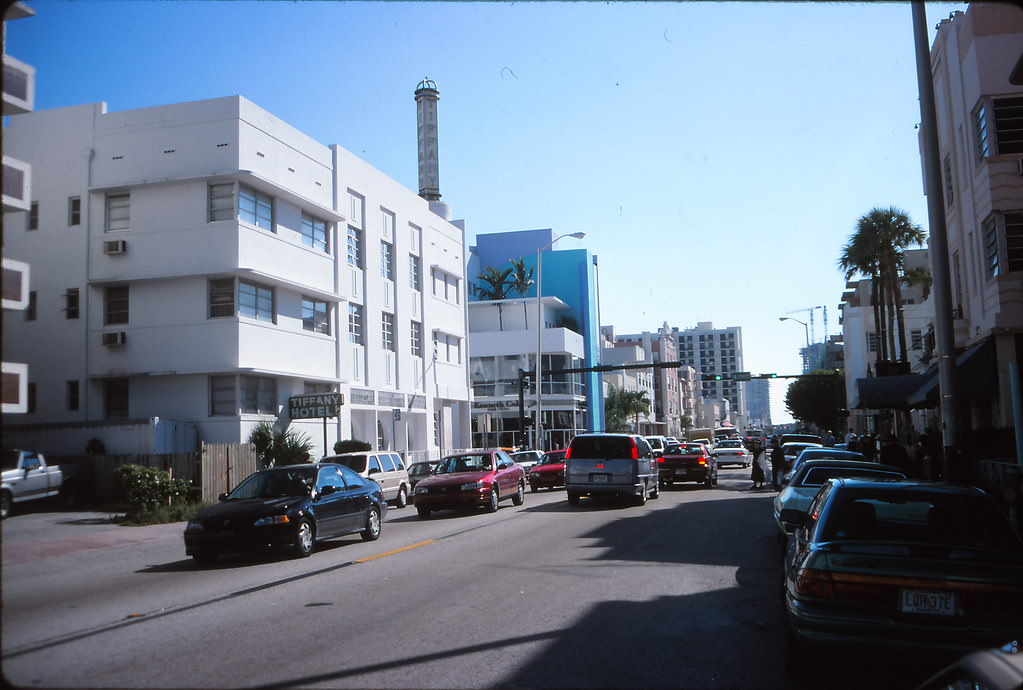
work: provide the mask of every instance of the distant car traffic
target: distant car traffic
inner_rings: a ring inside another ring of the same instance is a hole
[[[440,461],[432,474],[419,481],[413,494],[413,502],[420,518],[428,518],[432,511],[443,509],[466,509],[483,507],[492,512],[497,512],[500,500],[511,499],[515,506],[523,505],[526,481],[524,469],[503,450],[493,449],[461,453],[445,457]]]
[[[509,454],[512,460],[522,466],[528,476],[533,467],[543,462],[545,455],[544,451],[536,450],[525,450],[516,452]]]
[[[744,467],[748,467],[751,462],[751,453],[740,439],[724,439],[716,444],[711,451],[711,455],[714,457],[719,467],[728,464],[738,464]]]
[[[432,474],[434,470],[440,461],[433,461],[425,461],[413,463],[408,467],[408,471],[410,490],[413,491],[415,487],[421,479]]]
[[[819,459],[803,463],[796,470],[788,483],[774,499],[774,519],[779,531],[779,541],[783,543],[786,536],[797,528],[795,523],[781,521],[782,510],[796,511],[805,518],[806,509],[824,483],[829,479],[840,477],[852,477],[874,479],[906,479],[905,475],[901,469],[893,466],[861,461],[830,459]],[[793,514],[789,512],[790,519]]]
[[[795,458],[783,477],[783,483],[787,482],[801,464],[810,460],[821,460],[825,459],[834,460],[845,460],[863,462],[870,462],[863,454],[853,451],[848,451],[832,447],[823,447],[811,446],[802,450]]]
[[[303,557],[312,554],[316,541],[357,533],[366,541],[379,538],[387,507],[380,486],[346,467],[331,463],[320,463],[272,468],[251,474],[229,493],[221,496],[217,504],[202,509],[188,521],[183,535],[187,555],[201,562],[213,561],[219,554],[287,549],[296,556]]]
[[[963,653],[978,649],[995,648],[1020,637],[1023,606],[1023,544],[993,499],[977,488],[901,481],[882,482],[853,479],[830,479],[819,491],[802,517],[795,511],[783,510],[781,520],[799,525],[790,541],[784,565],[784,599],[789,627],[787,670],[794,675],[810,675],[821,658],[819,652],[838,647],[845,656],[854,648],[897,649]]]
[[[658,458],[659,478],[661,486],[670,486],[676,482],[694,481],[702,484],[706,489],[716,485],[718,479],[717,462],[714,456],[703,443],[681,443],[668,445],[662,457]]]
[[[660,457],[662,455],[667,444],[667,439],[665,436],[657,435],[647,436],[645,438],[650,445],[656,457]]]
[[[565,480],[565,459],[566,450],[554,450],[546,453],[543,461],[532,468],[528,475],[530,489],[533,493],[543,488],[550,489],[564,486]]]

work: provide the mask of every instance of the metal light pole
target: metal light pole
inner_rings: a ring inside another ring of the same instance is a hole
[[[811,369],[810,364],[810,350],[809,352],[810,343],[809,332],[807,323],[791,317],[779,317],[779,321],[790,320],[803,325],[804,327],[806,342],[806,347],[804,351],[803,364],[804,373],[809,373]]]
[[[536,411],[534,441],[535,450],[543,450],[541,392],[541,367],[543,320],[542,301],[542,252],[552,247],[556,242],[565,237],[581,239],[586,236],[584,232],[576,232],[557,236],[548,244],[537,249],[537,346],[535,368],[535,378],[536,394],[535,401]]]

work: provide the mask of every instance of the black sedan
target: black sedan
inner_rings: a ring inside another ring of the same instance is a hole
[[[246,478],[230,493],[221,496],[218,504],[203,509],[188,522],[184,534],[186,553],[198,561],[213,561],[218,554],[286,549],[296,556],[303,557],[312,554],[316,541],[355,533],[367,541],[379,538],[386,507],[379,484],[362,477],[346,467],[331,463],[279,467],[260,471]]]
[[[787,667],[795,676],[810,672],[813,663],[827,647],[840,648],[845,655],[853,647],[955,653],[1000,646],[1023,636],[1023,545],[992,498],[977,488],[901,481],[877,481],[843,478],[827,480],[805,513],[782,511],[781,520],[799,525],[789,546],[785,564],[784,597],[790,632]]]

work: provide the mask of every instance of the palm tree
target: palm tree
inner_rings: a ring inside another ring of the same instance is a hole
[[[919,226],[913,223],[905,212],[895,207],[873,209],[859,219],[856,232],[845,246],[838,265],[843,269],[847,280],[857,273],[872,278],[872,302],[880,344],[880,360],[896,357],[896,337],[898,341],[898,362],[908,362],[904,319],[901,295],[902,272],[904,268],[904,252],[910,246],[923,244],[927,236]]]
[[[263,467],[298,464],[308,462],[313,445],[308,436],[302,432],[290,429],[280,430],[273,421],[262,420],[251,431],[248,440],[255,448],[257,455]]]
[[[534,272],[534,268],[531,267],[527,269],[523,258],[511,261],[513,272],[513,276],[510,282],[510,289],[522,296],[525,297],[527,291],[535,282],[533,278]],[[523,301],[524,323],[524,327],[528,327],[528,319],[527,306],[525,301]]]
[[[509,278],[513,269],[509,268],[499,271],[493,267],[487,267],[483,273],[476,278],[487,286],[480,287],[478,291],[479,297],[484,300],[502,300],[508,298],[508,291],[511,285]],[[503,313],[501,305],[498,305],[499,323],[499,330],[503,330]]]

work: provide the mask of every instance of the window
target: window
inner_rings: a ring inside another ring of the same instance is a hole
[[[220,279],[210,280],[208,285],[209,301],[208,314],[210,318],[229,317],[235,315],[234,296],[234,279],[229,278],[227,279]]]
[[[80,406],[80,396],[79,381],[75,380],[70,380],[66,382],[66,398],[67,410],[72,411],[78,410]]]
[[[380,246],[380,275],[387,280],[394,280],[393,250],[393,245],[385,241],[381,241]]]
[[[268,377],[240,376],[241,402],[241,413],[267,414],[277,414],[275,379]]]
[[[363,306],[349,302],[348,321],[348,327],[349,341],[355,343],[363,343]]]
[[[324,252],[328,252],[327,227],[327,223],[324,221],[304,213],[302,214],[301,229],[302,240],[304,244]]]
[[[963,299],[962,290],[961,267],[959,252],[955,251],[952,256],[953,274],[952,278],[954,298],[954,314],[956,318],[962,318],[962,307]]]
[[[411,354],[416,357],[423,357],[422,327],[421,322],[412,320],[411,323]]]
[[[417,291],[421,291],[421,267],[420,258],[413,254],[409,254],[409,287]]]
[[[37,317],[37,291],[30,291],[29,294],[28,304],[25,311],[25,321],[36,321]]]
[[[347,233],[347,263],[354,268],[363,269],[362,239],[362,231],[352,226],[348,226]]]
[[[879,347],[878,337],[877,333],[867,333],[867,346],[868,352],[877,352]]]
[[[76,226],[81,224],[81,197],[77,196],[73,196],[68,198],[68,226]]]
[[[1016,154],[1023,153],[1023,96],[992,99],[992,110],[995,126],[995,136],[996,154]]]
[[[997,226],[996,220],[993,215],[983,223],[984,269],[985,275],[989,278],[997,277],[999,273]]]
[[[128,286],[106,287],[104,304],[105,310],[104,325],[125,324],[129,322],[129,290]]]
[[[274,232],[273,205],[273,198],[244,185],[239,185],[238,202],[238,217],[242,221],[263,229]]]
[[[1023,212],[1007,212],[1004,216],[1007,257],[1007,271],[1023,271]]]
[[[302,312],[303,330],[316,332],[330,335],[330,329],[328,307],[326,302],[312,299],[313,298],[303,297],[302,302]]]
[[[129,380],[126,378],[114,378],[108,379],[104,382],[104,410],[105,418],[125,418],[129,417]]]
[[[923,350],[923,341],[924,335],[922,329],[911,329],[910,334],[911,344],[910,349],[915,350]]]
[[[239,298],[238,310],[240,315],[259,320],[274,322],[274,304],[273,289],[244,281],[240,281],[238,290]]]
[[[38,230],[39,224],[39,202],[31,202],[27,222],[27,231],[33,231]]]
[[[974,131],[977,157],[981,159],[986,158],[989,154],[986,106],[982,103],[974,114]]]
[[[70,288],[65,293],[65,305],[64,309],[66,319],[70,320],[79,318],[79,303],[80,297],[78,288]]]
[[[211,222],[225,220],[230,220],[235,217],[234,200],[234,191],[235,187],[234,183],[223,183],[219,184],[211,184],[208,188],[208,221]]]
[[[394,326],[394,315],[383,311],[382,316],[382,346],[384,350],[395,351]]]
[[[130,225],[130,194],[111,194],[106,197],[106,232],[111,232],[128,230]]]
[[[237,407],[235,401],[235,376],[210,376],[210,416],[231,416],[237,414]]]

